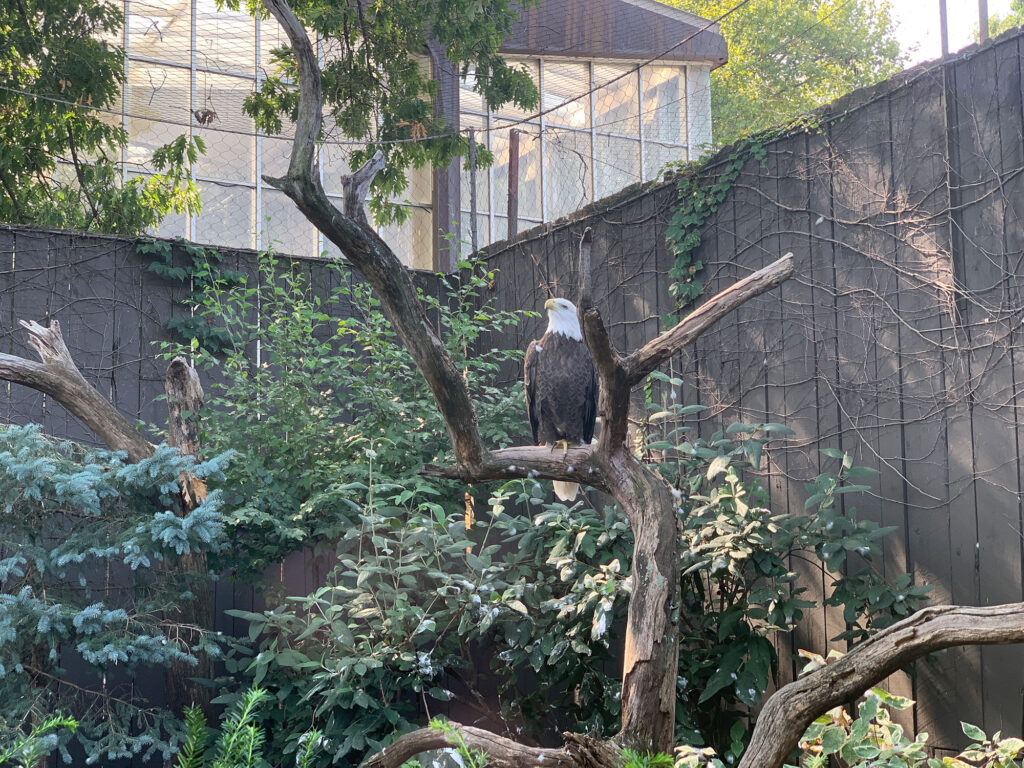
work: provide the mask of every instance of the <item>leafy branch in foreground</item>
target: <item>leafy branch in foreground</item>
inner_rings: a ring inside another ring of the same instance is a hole
[[[78,723],[72,718],[58,714],[32,724],[29,734],[15,732],[13,740],[4,746],[0,740],[0,766],[12,768],[36,768],[42,760],[58,749],[61,742],[61,731],[73,733]]]

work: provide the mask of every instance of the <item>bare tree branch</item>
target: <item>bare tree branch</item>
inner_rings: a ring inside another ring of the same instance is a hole
[[[579,250],[580,297],[577,309],[584,338],[599,375],[600,389],[598,413],[602,416],[603,424],[599,439],[602,451],[623,450],[628,430],[629,390],[626,384],[626,371],[623,358],[612,343],[592,295],[592,265],[591,261],[592,231],[588,226],[581,236]]]
[[[448,466],[426,465],[419,472],[424,475],[459,480],[470,483],[530,477],[540,479],[567,480],[590,486],[611,493],[604,478],[606,474],[597,454],[592,446],[572,447],[565,451],[561,448],[554,448],[542,446],[521,446],[486,452],[481,463],[472,469],[461,466]]]
[[[373,179],[385,167],[384,154],[378,149],[372,157],[363,164],[357,171],[350,175],[342,178],[344,212],[346,216],[368,226],[365,210],[365,205]]]
[[[603,742],[569,733],[565,734],[566,746],[558,749],[530,747],[481,729],[452,723],[452,726],[470,750],[480,750],[488,755],[487,765],[494,768],[593,768],[600,765],[610,768],[621,762],[619,751],[611,742]],[[362,764],[361,768],[397,768],[413,757],[424,752],[455,747],[458,739],[436,728],[424,728],[403,735],[396,742],[370,757]]]
[[[858,697],[869,688],[916,659],[935,651],[956,646],[980,644],[1007,644],[1024,642],[1024,602],[986,607],[938,606],[925,608],[894,625],[883,630],[839,659],[783,687],[768,699],[757,720],[751,741],[739,764],[739,768],[779,768],[814,719],[831,709]]]
[[[131,461],[136,462],[153,455],[154,446],[90,384],[86,381],[73,361],[62,337],[59,322],[53,319],[48,329],[32,321],[19,323],[29,332],[29,343],[43,362],[35,362],[14,355],[0,354],[0,379],[30,387],[53,398],[89,428],[108,448],[126,452]]]
[[[712,325],[724,316],[751,299],[777,286],[789,278],[794,272],[793,253],[788,253],[781,258],[717,294],[673,327],[631,354],[626,361],[628,383],[630,388],[637,386],[660,365],[678,352],[683,347],[691,343]]]
[[[448,355],[443,343],[427,321],[410,274],[383,240],[368,226],[341,213],[328,199],[314,170],[316,142],[319,138],[322,115],[322,91],[317,59],[303,27],[285,0],[264,0],[265,6],[284,28],[294,51],[300,78],[300,99],[291,159],[287,176],[282,179],[265,178],[267,182],[287,193],[306,217],[338,247],[369,282],[381,300],[384,311],[427,382],[444,419],[459,463],[470,468],[479,467],[484,455],[476,415],[465,380]]]

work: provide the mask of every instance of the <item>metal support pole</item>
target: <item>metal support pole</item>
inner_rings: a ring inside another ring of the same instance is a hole
[[[984,43],[989,37],[988,5],[987,0],[979,0],[979,32],[980,42]]]
[[[470,206],[471,220],[470,225],[472,254],[475,256],[478,251],[477,210],[476,148],[475,133],[475,129],[470,129],[469,134],[469,160],[470,182]]]
[[[941,53],[944,58],[949,54],[948,38],[948,34],[947,11],[946,0],[939,0],[940,26]]]
[[[518,226],[518,203],[520,144],[519,138],[520,130],[512,128],[509,134],[508,196],[507,207],[508,229],[507,236],[510,240],[517,234]]]

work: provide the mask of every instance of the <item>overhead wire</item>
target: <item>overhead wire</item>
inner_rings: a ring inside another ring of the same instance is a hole
[[[537,120],[546,115],[570,105],[639,71],[644,67],[662,59],[677,49],[708,30],[751,2],[751,0],[741,0],[737,4],[661,52],[631,67],[619,75],[549,107],[522,118],[496,118],[503,121],[501,125],[473,129],[478,134],[507,129]],[[116,116],[229,134],[275,139],[291,139],[292,137],[281,134],[268,134],[256,131],[209,126],[196,126],[193,122],[147,116],[90,105],[81,104],[52,95],[39,94],[7,86],[0,85],[0,90],[28,97]],[[323,141],[327,144],[341,146],[364,146],[371,141],[375,145],[415,143],[433,139],[445,138],[469,132],[469,128],[454,130],[426,136],[379,140],[355,139],[343,140],[333,139]]]

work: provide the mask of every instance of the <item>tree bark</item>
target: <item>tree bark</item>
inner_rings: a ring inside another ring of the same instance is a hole
[[[179,355],[171,361],[165,375],[165,390],[168,406],[168,444],[177,447],[181,453],[200,458],[199,413],[203,403],[204,394],[195,366]],[[193,600],[179,602],[172,616],[179,624],[207,629],[213,627],[213,612],[210,580],[206,553],[191,552],[164,566],[171,580],[192,581]],[[193,705],[202,707],[209,718],[215,716],[211,706],[212,690],[192,682],[193,678],[212,679],[214,670],[212,661],[207,655],[200,655],[196,667],[175,660],[165,671],[165,694],[169,708],[178,713]],[[207,495],[205,481],[183,472],[180,479],[181,493],[181,514],[186,514],[197,507]]]
[[[632,588],[628,610],[622,678],[622,724],[617,740],[624,746],[644,752],[671,752],[674,744],[680,591],[680,521],[669,486],[658,474],[623,450],[608,465],[609,482],[625,512],[634,536],[634,547],[631,571]]]
[[[63,340],[59,322],[53,319],[48,329],[33,321],[19,323],[29,332],[29,343],[39,356],[41,363],[8,354],[0,354],[0,379],[27,386],[52,397],[90,429],[111,450],[124,451],[133,463],[152,456],[155,447],[92,386],[84,378],[75,364]]]

